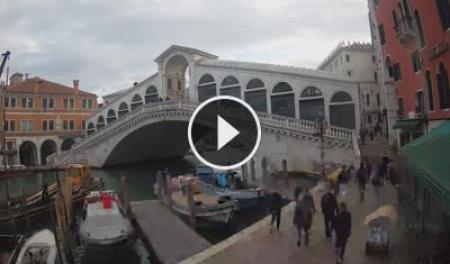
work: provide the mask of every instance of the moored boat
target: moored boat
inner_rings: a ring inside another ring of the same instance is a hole
[[[17,258],[16,264],[30,264],[39,263],[52,264],[56,262],[57,252],[57,248],[54,233],[47,229],[44,229],[35,233],[26,241],[21,250]]]
[[[228,197],[232,200],[237,200],[239,209],[245,208],[256,204],[264,196],[263,189],[244,182],[241,170],[223,171],[215,171],[210,167],[203,165],[196,166],[196,175],[204,186],[204,191],[214,194],[220,197]]]
[[[132,235],[133,229],[130,221],[126,218],[125,213],[117,194],[115,191],[93,191],[86,198],[83,206],[82,217],[79,233],[81,239],[85,244],[92,245],[104,246],[116,244],[127,240]]]
[[[171,199],[173,204],[173,210],[183,216],[189,216],[190,212],[188,202],[187,189],[187,185],[191,184],[193,192],[193,196],[195,207],[195,216],[200,223],[208,224],[225,224],[230,221],[233,211],[236,205],[236,201],[228,199],[224,199],[202,191],[203,186],[196,177],[190,176],[179,176],[172,179],[171,185],[172,191]]]

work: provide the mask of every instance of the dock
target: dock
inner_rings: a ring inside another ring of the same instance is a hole
[[[135,219],[138,230],[142,239],[148,250],[154,254],[159,263],[177,263],[185,259],[197,254],[210,247],[212,245],[192,229],[177,216],[167,207],[156,200],[147,200],[145,201],[134,201],[130,203],[132,217]]]

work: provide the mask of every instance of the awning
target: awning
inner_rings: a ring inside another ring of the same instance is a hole
[[[429,192],[435,195],[442,204],[445,209],[450,213],[450,141],[450,121],[446,121],[445,123],[399,149],[401,159],[405,162],[409,172],[422,183]]]
[[[417,130],[422,123],[423,121],[423,119],[407,119],[403,120],[397,120],[394,126],[392,127],[395,129],[400,129],[406,131],[412,131]]]

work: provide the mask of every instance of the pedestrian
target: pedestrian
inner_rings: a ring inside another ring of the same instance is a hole
[[[295,188],[294,193],[294,201],[297,201],[299,197],[299,196],[302,192],[302,187],[299,186]]]
[[[360,195],[360,201],[363,202],[366,188],[366,184],[368,179],[367,172],[366,168],[364,167],[364,163],[361,162],[360,167],[357,172],[356,180],[358,183],[358,187]]]
[[[48,201],[49,199],[48,187],[48,183],[47,183],[46,179],[44,179],[42,185],[42,198],[41,196],[42,201]]]
[[[321,201],[321,206],[322,212],[324,217],[325,231],[326,238],[331,238],[332,236],[333,226],[333,222],[335,217],[337,213],[338,208],[337,199],[331,188],[329,188],[326,193],[322,196]]]
[[[345,197],[347,192],[347,183],[349,176],[350,172],[344,164],[338,176],[338,179],[339,191],[338,195],[342,197]]]
[[[372,171],[372,165],[368,159],[366,161],[366,167],[368,178],[369,179],[370,179]]]
[[[276,220],[276,224],[277,230],[279,230],[281,219],[282,199],[281,195],[276,191],[274,191],[270,196],[270,209],[272,217],[271,220],[270,232],[274,231],[273,230],[273,226]]]
[[[376,203],[379,204],[380,202],[380,193],[381,185],[382,185],[380,177],[378,173],[372,178],[372,185],[374,193]]]
[[[304,193],[300,194],[299,198],[296,204],[293,223],[297,228],[298,235],[297,246],[301,247],[302,232],[306,233],[305,234],[305,240],[304,242],[307,247],[309,244],[309,239],[311,224],[312,226],[313,215],[315,208],[313,198],[306,189]]]
[[[334,225],[336,236],[336,263],[339,264],[343,263],[346,245],[347,241],[350,236],[352,223],[351,218],[351,214],[347,209],[347,205],[342,201],[339,206],[339,212],[336,217]]]
[[[377,169],[377,173],[376,173],[379,178],[381,185],[384,185],[385,177],[386,177],[386,173],[387,169],[383,163],[379,165]]]

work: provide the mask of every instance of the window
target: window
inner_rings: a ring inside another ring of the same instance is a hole
[[[69,121],[67,120],[63,120],[63,130],[68,130],[69,128]]]
[[[15,127],[15,120],[5,120],[4,125],[4,129],[5,131],[14,132],[16,130]]]
[[[377,56],[373,55],[370,57],[372,58],[372,62],[375,63],[376,63],[376,57]]]
[[[416,94],[416,105],[415,112],[418,113],[423,113],[424,108],[423,99],[423,91],[418,91]]]
[[[390,58],[388,56],[386,59],[385,65],[388,71],[388,73],[387,73],[390,78],[393,78],[394,76],[394,72],[392,63]]]
[[[419,43],[421,48],[425,47],[425,39],[422,24],[420,16],[418,10],[415,10],[414,13],[414,17],[415,17],[417,33],[419,37],[419,39],[418,37]]]
[[[450,1],[448,0],[435,0],[436,2],[436,4],[440,18],[441,24],[443,30],[448,30],[446,29],[450,28]]]
[[[393,77],[395,81],[397,81],[401,80],[401,70],[400,65],[399,63],[395,63],[392,67],[393,71]]]
[[[4,100],[4,107],[9,107],[9,97],[5,97]]]
[[[340,64],[342,64],[343,63],[342,54],[340,56]]]
[[[14,143],[12,141],[8,141],[6,144],[7,148],[7,150],[13,150],[14,148]]]
[[[413,52],[411,56],[412,58],[413,72],[416,73],[414,72],[419,72],[421,69],[421,63],[419,53],[419,51],[417,50]]]
[[[84,130],[86,128],[86,124],[85,120],[81,120],[81,128]]]
[[[446,109],[450,108],[450,91],[448,75],[447,71],[444,64],[441,62],[439,65],[439,73],[437,74],[438,86],[440,102],[440,108],[442,109]]]
[[[374,81],[377,82],[378,82],[378,74],[375,70],[374,75]]]
[[[367,117],[368,124],[371,124],[372,122],[372,117],[373,116],[369,115]]]
[[[433,97],[432,84],[431,75],[429,71],[426,71],[425,76],[426,80],[426,84],[428,104],[428,108],[430,111],[434,111],[434,104]]]
[[[21,132],[32,132],[33,128],[33,121],[31,120],[21,120]]]
[[[82,99],[82,109],[87,109],[87,99]]]
[[[367,106],[370,106],[370,94],[366,94],[366,102]]]
[[[398,23],[399,25],[399,23],[396,10],[394,10],[396,9],[392,10],[392,16],[394,28],[397,33],[399,29]]]
[[[347,75],[350,77],[352,77],[352,73],[349,69],[347,72]]]
[[[201,102],[213,97],[217,95],[216,90],[216,84],[214,78],[209,74],[205,74],[200,78],[198,86],[198,101]]]
[[[178,91],[181,91],[182,89],[182,83],[180,79],[179,81],[178,79],[177,84]]]
[[[93,103],[92,99],[89,99],[87,102],[88,109],[92,109],[93,107]]]
[[[403,98],[398,98],[398,116],[401,120],[403,118],[404,112],[404,103]]]
[[[380,106],[381,105],[381,101],[380,94],[377,94],[377,105]]]
[[[43,120],[42,130],[45,131],[54,131],[54,120]]]
[[[45,109],[53,109],[54,107],[54,99],[52,98],[43,98],[42,101],[42,108]]]
[[[381,23],[378,27],[378,29],[380,37],[380,41],[381,45],[384,45],[386,42],[384,29],[384,25],[382,24]]]
[[[22,108],[33,108],[33,98],[29,98],[25,97],[23,99],[22,97],[21,104]]]
[[[172,81],[169,77],[167,80],[167,88],[168,90],[172,90]]]
[[[74,99],[70,98],[65,98],[67,99],[63,99],[63,108],[66,109],[73,109],[74,107]]]
[[[350,62],[350,55],[348,54],[345,55],[346,59],[346,62]]]
[[[70,120],[69,123],[69,130],[74,130],[74,120]]]
[[[14,97],[5,97],[4,100],[4,107],[6,108],[10,107],[8,108],[15,108],[16,106],[16,98]]]

